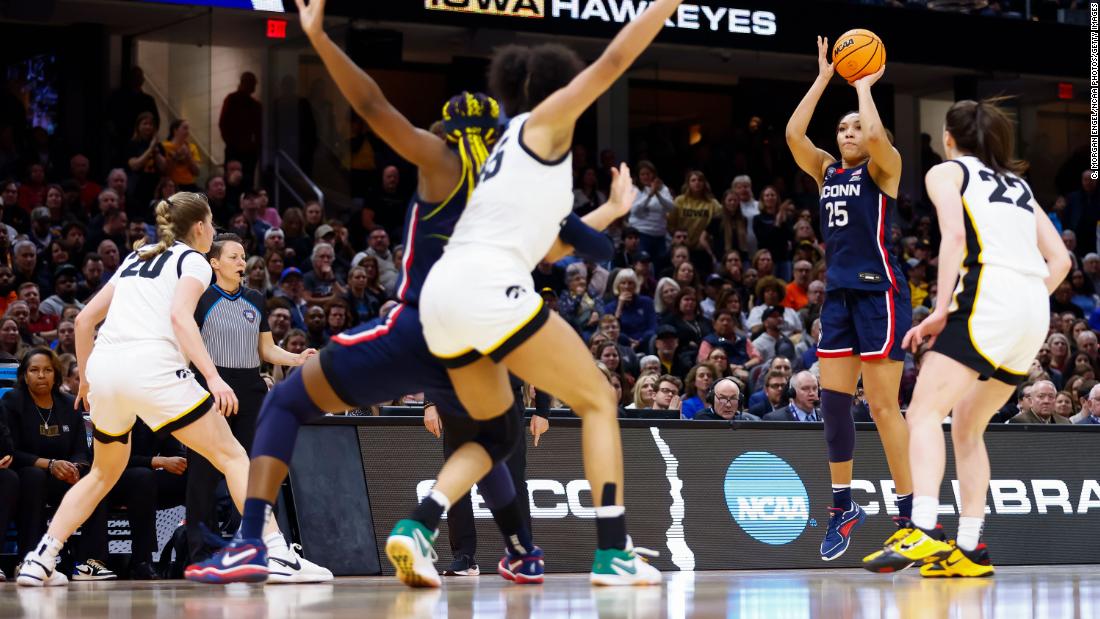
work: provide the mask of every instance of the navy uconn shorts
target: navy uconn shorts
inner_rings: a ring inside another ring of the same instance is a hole
[[[429,351],[423,336],[418,308],[402,304],[393,309],[387,316],[369,322],[333,337],[320,353],[320,360],[325,375],[336,394],[347,404],[362,407],[388,402],[408,394],[424,392],[426,399],[436,404],[441,413],[454,416],[469,416],[454,391],[446,370]]]
[[[906,357],[902,345],[902,339],[912,324],[912,311],[908,286],[903,283],[902,288],[883,291],[870,291],[851,289],[828,290],[820,315],[821,325],[821,337],[817,352],[818,358],[833,358],[857,355],[863,360],[889,359],[901,361]]]

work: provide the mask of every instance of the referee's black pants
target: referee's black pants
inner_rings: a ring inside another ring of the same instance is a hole
[[[218,485],[224,477],[210,462],[194,451],[190,451],[188,457],[187,485],[185,505],[186,509],[186,527],[190,557],[193,563],[207,558],[210,552],[203,540],[203,535],[199,524],[203,523],[211,531],[217,534],[220,530],[216,516]],[[219,368],[218,373],[233,390],[238,400],[238,414],[227,418],[234,437],[239,441],[246,451],[250,451],[255,433],[256,423],[267,389],[266,384],[260,375],[259,368],[245,369]],[[231,503],[230,520],[239,522],[240,515]],[[200,374],[195,375],[205,387],[205,381]]]
[[[463,555],[475,558],[477,548],[477,537],[471,497],[471,493],[467,493],[453,503],[447,514],[450,547],[454,560]],[[516,448],[506,462],[514,484],[524,518],[529,529],[531,525],[530,510],[526,480],[526,438],[525,408],[521,405],[522,400],[518,398],[510,414],[515,416],[515,420],[523,434],[517,442]],[[444,429],[443,437],[444,459],[449,458],[451,454],[467,441],[468,437],[465,433],[455,432],[447,432],[447,415],[440,414]]]

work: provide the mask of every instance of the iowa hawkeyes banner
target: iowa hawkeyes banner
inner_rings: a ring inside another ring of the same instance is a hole
[[[831,498],[826,452],[819,424],[755,423],[733,429],[727,424],[707,422],[651,422],[623,421],[628,528],[636,544],[662,553],[653,563],[663,570],[854,567],[893,531],[894,492],[877,433],[867,427],[858,432],[853,496],[870,514],[845,556],[825,565],[818,556]],[[1094,464],[1084,455],[1097,452],[1100,433],[1087,428],[995,427],[986,435],[993,471],[985,536],[996,564],[1090,563],[1100,556],[1100,537],[1067,533],[1090,528],[1100,517],[1100,488]],[[356,431],[360,453],[326,452],[326,470],[361,468],[377,548],[382,547],[389,531],[429,490],[442,460],[442,444],[423,429],[419,419],[364,418],[354,427],[310,426],[300,441],[318,440],[334,446],[325,434]],[[548,572],[583,572],[589,570],[595,541],[594,511],[581,460],[579,421],[555,418],[537,448],[528,446],[528,488],[535,540],[545,551]],[[479,540],[478,562],[484,569],[496,564],[502,542],[490,514],[475,489],[473,497]],[[949,533],[957,528],[958,482],[945,483],[941,493],[941,521]],[[436,544],[443,568],[450,558],[446,523]],[[293,478],[295,497],[311,481],[299,475]],[[331,502],[335,511],[346,498],[310,499]],[[948,449],[948,479],[954,479],[954,464]],[[390,567],[384,559],[378,563],[387,574]],[[299,521],[303,532],[312,525]]]

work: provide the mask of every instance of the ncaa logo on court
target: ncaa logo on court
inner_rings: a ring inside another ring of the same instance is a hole
[[[724,490],[727,507],[735,521],[748,535],[761,542],[772,545],[782,545],[794,541],[806,527],[809,519],[808,494],[801,480],[792,467],[782,459],[768,452],[755,451],[745,453],[734,459],[727,470],[724,483]]]

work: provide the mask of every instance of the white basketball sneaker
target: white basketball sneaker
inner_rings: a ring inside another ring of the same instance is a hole
[[[54,567],[55,560],[46,559],[40,556],[37,551],[30,551],[17,569],[16,581],[19,586],[41,587],[48,586],[64,586],[68,584],[68,578]]]
[[[660,554],[649,549],[633,547],[632,540],[628,535],[625,549],[597,549],[590,577],[591,584],[602,586],[621,586],[656,585],[662,582],[661,572],[647,561],[643,556],[656,557]]]
[[[268,583],[275,584],[309,583],[326,582],[333,580],[334,576],[330,570],[311,562],[300,556],[301,545],[295,544],[288,546],[280,533],[273,533],[263,540],[267,546],[268,558]]]

